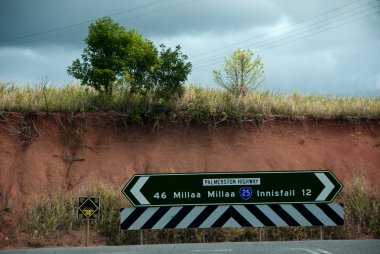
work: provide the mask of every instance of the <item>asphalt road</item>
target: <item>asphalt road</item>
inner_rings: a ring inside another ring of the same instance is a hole
[[[190,254],[253,254],[257,253],[264,254],[280,253],[285,254],[362,254],[380,254],[380,240],[333,240],[325,241],[298,241],[276,242],[255,242],[233,243],[218,243],[196,244],[173,244],[151,245],[120,246],[64,248],[47,248],[19,250],[6,250],[0,251],[0,254],[12,253],[43,254],[48,254],[52,253],[61,254],[65,253],[70,254],[74,253],[89,254],[148,254],[152,253],[173,254],[185,253]]]

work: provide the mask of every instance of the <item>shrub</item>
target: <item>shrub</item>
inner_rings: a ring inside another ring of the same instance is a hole
[[[78,58],[67,68],[67,72],[71,75],[80,80],[82,85],[88,85],[93,87],[98,91],[104,92],[107,94],[112,94],[114,86],[123,85],[127,86],[131,95],[135,93],[144,95],[153,94],[158,102],[162,100],[166,102],[182,96],[184,89],[183,85],[191,71],[191,63],[186,62],[187,56],[182,54],[178,45],[174,51],[162,45],[160,53],[152,42],[142,37],[142,35],[135,30],[126,31],[124,27],[113,21],[109,16],[98,20],[90,25],[88,37],[85,40],[87,46],[84,50],[82,56],[82,63]]]
[[[242,50],[238,49],[227,57],[226,56],[225,61],[224,68],[225,78],[223,78],[222,71],[213,70],[214,77],[214,81],[219,85],[226,89],[229,92],[237,96],[241,95],[245,96],[250,90],[255,90],[263,83],[264,79],[264,69],[262,61],[258,55],[255,60],[253,59],[254,53],[249,50]]]

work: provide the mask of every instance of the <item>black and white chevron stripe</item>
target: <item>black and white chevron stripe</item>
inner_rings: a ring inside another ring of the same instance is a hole
[[[344,221],[344,214],[342,204],[271,204],[269,205],[220,205],[206,206],[148,207],[126,208],[121,209],[121,229],[126,230],[154,229],[175,228],[181,229],[186,228],[243,227],[262,227],[273,226],[277,227],[296,226],[332,226],[343,225]]]

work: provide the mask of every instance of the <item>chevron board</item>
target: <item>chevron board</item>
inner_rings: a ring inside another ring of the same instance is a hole
[[[159,229],[172,228],[182,229],[185,228],[244,227],[262,227],[273,226],[277,227],[296,226],[335,226],[344,224],[344,213],[342,204],[285,204],[253,205],[247,205],[180,206],[172,207],[167,206],[159,207],[149,207],[121,208],[121,230]]]

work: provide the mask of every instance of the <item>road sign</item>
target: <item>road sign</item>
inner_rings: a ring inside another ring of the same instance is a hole
[[[138,174],[133,176],[123,189],[122,191],[134,206],[162,206],[185,205],[206,205],[249,204],[293,203],[327,203],[332,201],[341,190],[343,186],[330,171],[324,170],[317,171],[281,171],[259,172],[223,173],[204,173],[182,174]]]
[[[78,198],[78,217],[79,219],[88,220],[98,220],[100,216],[100,197],[93,197],[81,196],[79,197]]]
[[[126,230],[154,229],[175,228],[179,229],[188,228],[203,228],[226,227],[262,227],[273,226],[277,227],[296,226],[335,226],[344,224],[344,213],[342,205],[338,204],[285,204],[255,205],[249,204],[247,205],[225,205],[219,206],[215,205],[209,206],[179,206],[171,207],[167,206],[159,207],[147,207],[125,208],[121,209],[121,229]]]

